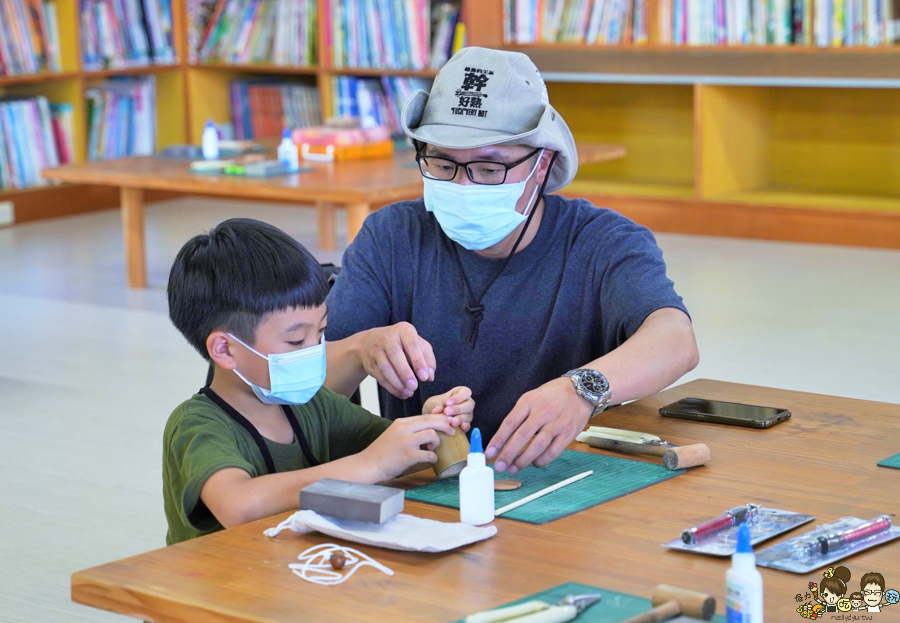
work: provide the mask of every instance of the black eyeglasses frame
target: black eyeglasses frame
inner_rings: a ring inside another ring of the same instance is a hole
[[[504,184],[510,170],[522,164],[541,151],[541,147],[536,149],[517,161],[510,163],[506,163],[488,160],[476,160],[463,163],[455,161],[444,156],[430,156],[420,153],[416,153],[416,161],[421,174],[429,179],[433,179],[437,181],[452,181],[456,176],[461,165],[466,172],[467,176],[472,183],[482,185],[499,185]],[[495,183],[489,183],[479,182],[474,179],[469,166],[480,163],[503,166],[505,170],[502,181]],[[453,163],[455,166],[452,176],[445,180],[442,180],[426,175],[422,168],[422,160],[433,158]]]

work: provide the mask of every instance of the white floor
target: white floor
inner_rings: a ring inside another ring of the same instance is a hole
[[[308,246],[321,261],[340,261],[340,252],[323,253],[317,250],[313,210],[209,200],[181,200],[148,207],[146,222],[150,288],[134,292],[125,287],[119,214],[113,211],[0,229],[0,516],[0,621],[51,623],[130,620],[70,603],[69,583],[72,572],[163,546],[165,531],[161,492],[161,437],[164,424],[171,409],[202,385],[206,366],[168,322],[164,289],[169,267],[179,247],[189,237],[230,216],[253,216],[280,226]],[[704,377],[890,402],[900,403],[900,252],[660,234],[671,276],[692,314],[701,352],[701,364],[688,378]]]

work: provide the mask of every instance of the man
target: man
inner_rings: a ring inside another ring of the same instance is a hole
[[[385,415],[392,418],[421,413],[421,402],[456,385],[471,386],[477,406],[472,426],[480,427],[497,471],[515,473],[529,465],[544,466],[557,457],[593,416],[608,406],[657,393],[697,365],[698,355],[689,316],[666,273],[662,255],[650,231],[613,212],[549,194],[567,185],[576,174],[577,157],[573,136],[560,115],[551,107],[539,71],[524,54],[467,47],[456,54],[439,73],[430,94],[418,91],[403,109],[402,126],[417,148],[417,161],[424,180],[424,199],[390,205],[371,215],[343,257],[343,270],[328,298],[328,388],[348,395],[368,373],[392,394]],[[443,413],[453,416],[452,404]]]

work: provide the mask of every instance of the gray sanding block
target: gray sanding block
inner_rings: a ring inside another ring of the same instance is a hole
[[[300,510],[312,510],[320,514],[342,519],[378,523],[382,523],[400,513],[403,509],[405,494],[403,490],[385,486],[364,484],[332,479],[322,479],[300,490],[299,505]]]

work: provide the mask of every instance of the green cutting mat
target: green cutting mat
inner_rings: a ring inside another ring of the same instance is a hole
[[[895,468],[900,468],[900,453],[895,455],[887,458],[877,463],[878,466],[881,466]]]
[[[542,592],[536,593],[515,601],[504,604],[498,604],[495,608],[510,606],[533,600],[541,600],[551,604],[555,604],[567,595],[590,593],[602,593],[602,599],[589,607],[576,618],[577,623],[615,623],[644,612],[652,608],[651,600],[601,588],[575,583],[565,583]],[[725,617],[716,614],[712,620],[718,623],[725,623]],[[460,619],[454,623],[463,623],[465,619]]]
[[[502,517],[537,524],[543,524],[619,497],[684,473],[685,470],[671,470],[659,465],[632,460],[569,450],[565,450],[560,457],[544,468],[528,467],[514,476],[523,483],[517,491],[495,491],[495,508],[500,508],[570,477],[592,469],[593,474],[506,513]],[[406,499],[459,508],[459,495],[458,476],[442,480],[438,480],[406,492]]]

